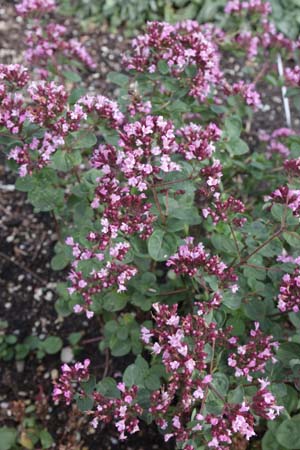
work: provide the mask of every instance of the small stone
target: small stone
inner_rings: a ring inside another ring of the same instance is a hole
[[[58,370],[56,369],[52,369],[51,372],[51,378],[52,380],[56,380],[58,378],[59,374]]]
[[[60,357],[62,362],[65,363],[69,363],[73,360],[74,356],[74,355],[73,351],[71,347],[65,347],[61,350],[61,354]]]
[[[20,361],[16,361],[16,368],[18,373],[22,373],[24,370],[25,363],[24,360],[18,360]]]
[[[41,299],[43,292],[42,288],[39,288],[35,289],[34,295],[34,299],[38,301]]]
[[[51,291],[47,291],[46,295],[45,296],[45,300],[47,301],[51,301],[53,298],[53,293]]]

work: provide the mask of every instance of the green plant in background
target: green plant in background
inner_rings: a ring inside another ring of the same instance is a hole
[[[61,9],[62,13],[70,15],[75,14],[83,21],[83,25],[87,24],[91,21],[94,23],[108,23],[112,30],[116,30],[119,27],[125,27],[124,32],[131,35],[135,29],[143,27],[147,21],[160,20],[164,20],[173,23],[180,20],[191,19],[195,19],[202,23],[210,21],[219,21],[222,17],[222,9],[225,4],[225,0],[130,0],[126,1],[118,0],[100,0],[96,2],[92,0],[63,0],[61,3]]]
[[[117,30],[118,27],[125,27],[125,33],[132,34],[136,28],[142,28],[148,20],[163,20],[173,23],[180,20],[191,19],[197,20],[201,23],[211,22],[216,23],[223,23],[224,19],[223,10],[227,0],[130,0],[126,1],[116,0],[62,0],[60,4],[61,10],[63,14],[72,15],[76,14],[82,21],[83,27],[90,22],[95,23],[108,23],[112,30]],[[272,16],[279,30],[294,40],[298,37],[300,28],[300,4],[299,0],[269,0],[272,6],[273,12]]]

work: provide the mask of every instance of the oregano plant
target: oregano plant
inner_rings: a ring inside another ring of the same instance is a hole
[[[56,11],[54,0],[22,0],[16,12],[32,20],[26,42],[29,69],[19,65],[0,65],[0,111],[1,141],[11,166],[18,171],[17,189],[27,192],[35,211],[48,211],[57,227],[58,239],[52,264],[54,271],[70,267],[68,280],[58,286],[57,312],[61,315],[78,314],[91,320],[102,319],[100,351],[109,351],[114,358],[128,355],[129,365],[119,379],[104,377],[95,371],[91,359],[63,366],[60,378],[54,383],[53,400],[69,406],[73,400],[90,418],[93,428],[114,421],[121,440],[138,431],[140,422],[155,423],[167,442],[172,438],[180,450],[230,449],[238,437],[251,442],[261,436],[263,450],[300,449],[299,416],[300,321],[299,222],[300,211],[299,156],[300,139],[297,131],[284,127],[273,129],[259,92],[261,80],[278,89],[288,86],[287,95],[297,103],[299,96],[300,68],[288,66],[300,46],[277,32],[270,18],[271,6],[262,0],[228,1],[223,29],[191,20],[178,23],[152,22],[132,42],[132,48],[123,58],[123,73],[110,73],[109,81],[118,87],[118,99],[84,92],[78,85],[85,66],[97,70],[90,56],[75,40],[67,40],[63,27],[46,19]],[[228,53],[243,62],[243,78],[232,81],[225,71]],[[263,115],[266,128],[253,131],[257,115]],[[278,54],[286,66],[283,78],[276,72]]]

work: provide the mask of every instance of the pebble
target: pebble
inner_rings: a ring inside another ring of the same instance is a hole
[[[51,378],[52,380],[56,380],[58,378],[59,374],[58,370],[56,369],[52,369],[50,375],[51,373]]]
[[[53,293],[51,291],[47,291],[46,295],[45,296],[45,300],[47,301],[51,301],[53,298]]]
[[[71,347],[64,347],[61,351],[61,353],[60,358],[63,363],[69,363],[73,360],[74,356],[74,355],[73,351]]]
[[[34,295],[34,299],[38,301],[41,299],[43,293],[43,289],[42,288],[38,288],[36,289],[35,290]]]
[[[18,373],[22,373],[24,370],[25,364],[24,360],[19,360],[21,361],[16,361],[16,368]]]

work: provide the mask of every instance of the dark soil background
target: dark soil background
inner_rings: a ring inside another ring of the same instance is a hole
[[[35,335],[43,339],[49,334],[60,336],[64,341],[64,346],[68,346],[67,336],[72,332],[82,331],[83,335],[84,350],[79,358],[92,356],[93,366],[99,378],[105,373],[110,376],[116,376],[129,363],[125,358],[112,360],[99,352],[97,338],[100,333],[100,326],[96,318],[88,322],[74,315],[63,320],[58,317],[54,307],[56,299],[55,286],[58,281],[65,281],[66,273],[51,271],[49,263],[53,254],[53,248],[57,238],[54,222],[49,214],[34,214],[32,208],[26,201],[26,195],[14,189],[14,176],[5,166],[0,155],[0,320],[8,322],[7,333],[16,335],[20,343],[26,336]],[[51,399],[52,381],[57,378],[60,365],[59,355],[48,356],[40,360],[33,353],[23,361],[0,362],[0,425],[16,426],[22,433],[26,407],[35,405],[36,422],[51,433],[55,441],[55,450],[105,450],[116,449],[131,450],[173,449],[172,443],[165,444],[155,427],[143,427],[141,431],[129,439],[123,444],[119,444],[117,432],[113,427],[99,428],[96,433],[88,424],[87,420],[74,408],[61,408],[53,405]],[[98,70],[87,75],[84,82],[89,90],[106,95],[113,95],[112,88],[105,80],[108,72],[119,70],[121,55],[128,47],[128,42],[121,34],[113,35],[104,26],[88,29],[82,34],[73,19],[68,19],[63,22],[72,29],[91,52],[98,65]],[[20,18],[16,18],[12,2],[2,0],[0,7],[0,63],[22,62],[22,38],[25,26]],[[269,89],[264,91],[263,101],[266,105],[266,112],[258,114],[252,128],[253,132],[250,141],[253,148],[257,145],[256,131],[264,126],[264,113],[272,117],[268,122],[274,125],[273,129],[285,125],[280,94]],[[226,71],[229,77],[239,78],[240,64],[233,59],[228,59]],[[245,442],[235,444],[235,449],[246,449]],[[299,126],[299,121],[295,121],[294,125]]]

